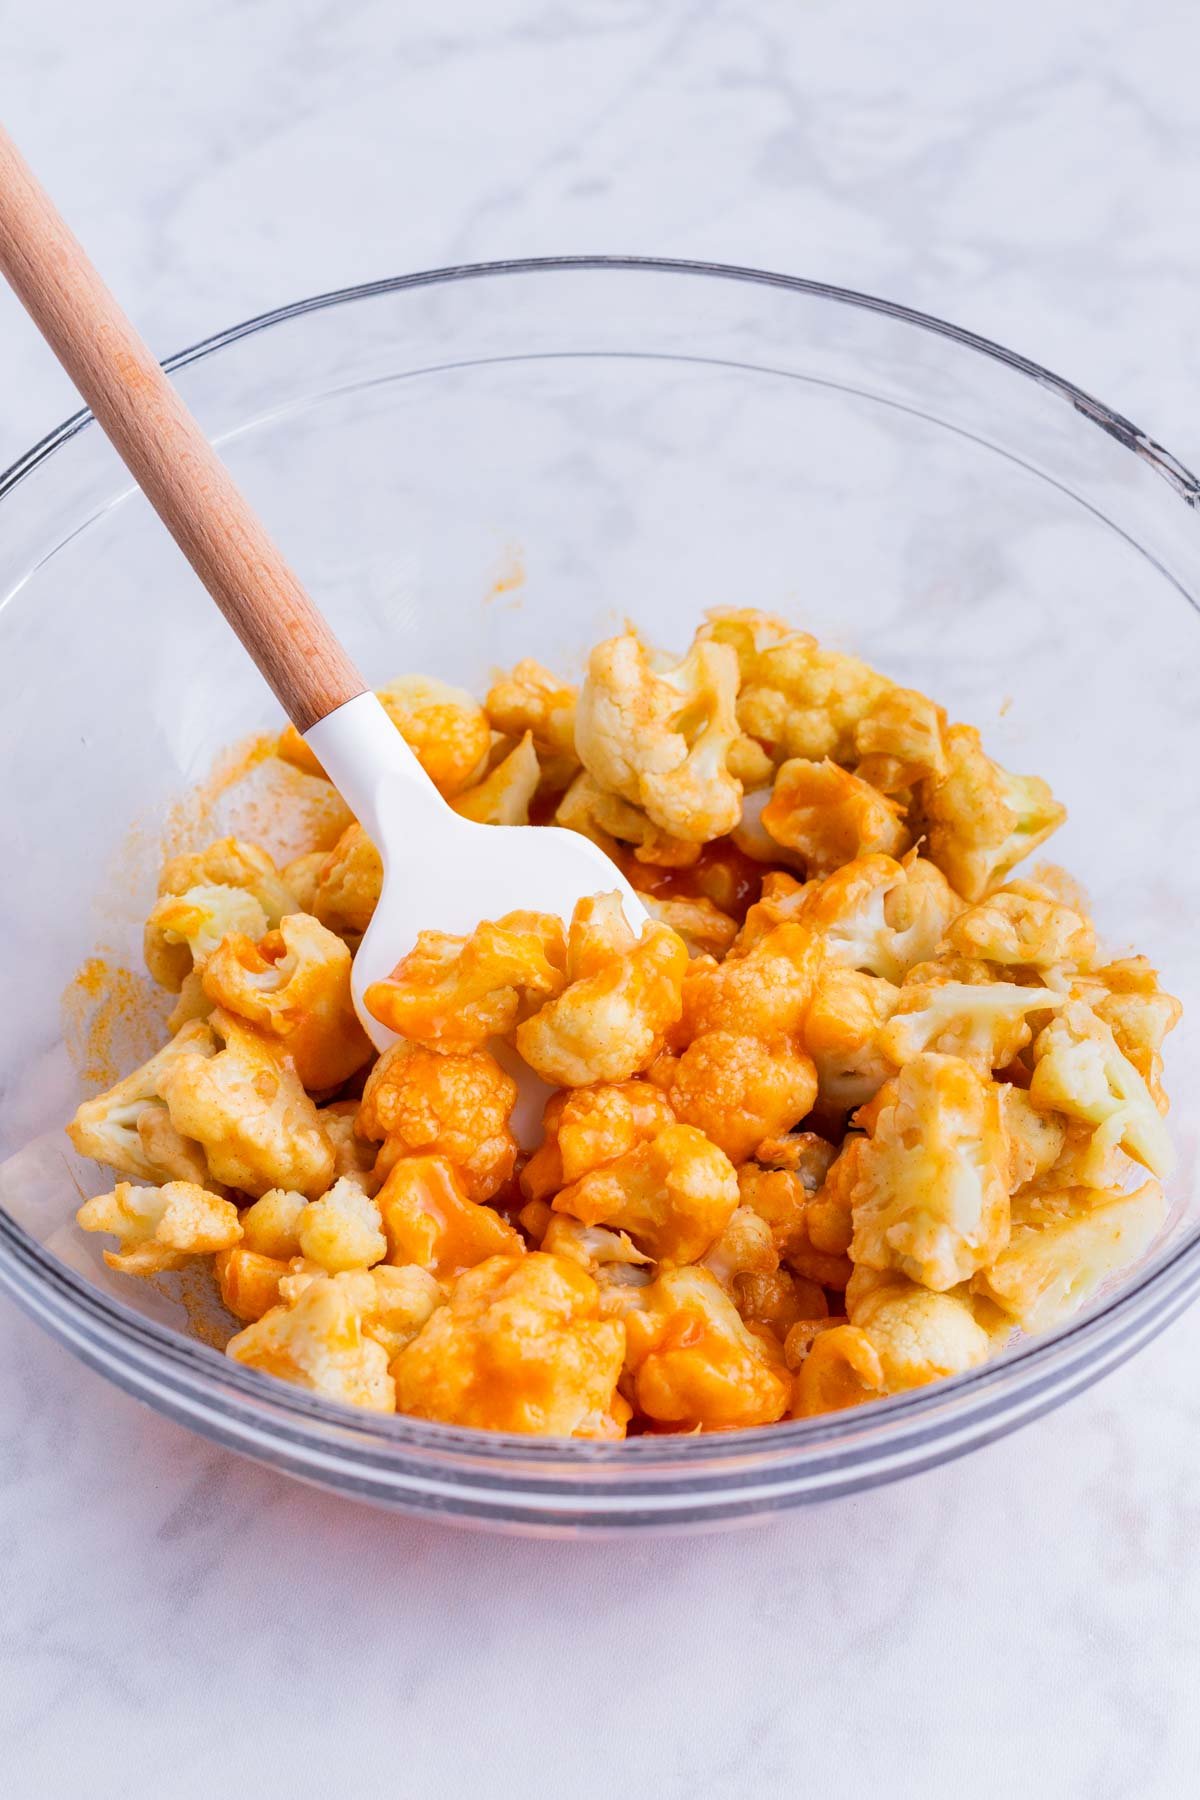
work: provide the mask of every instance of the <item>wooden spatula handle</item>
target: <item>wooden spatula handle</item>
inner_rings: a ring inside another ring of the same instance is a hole
[[[344,702],[366,691],[364,681],[239,490],[166,375],[118,305],[7,134],[0,127],[0,267],[142,489],[245,646],[297,728],[304,731]]]

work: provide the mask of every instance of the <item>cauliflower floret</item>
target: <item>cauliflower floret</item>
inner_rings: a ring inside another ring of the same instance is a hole
[[[510,826],[524,826],[529,824],[529,808],[538,790],[541,771],[531,733],[527,733],[478,783],[467,790],[451,803],[458,815],[477,823]]]
[[[828,1176],[825,1192],[850,1206],[854,1229],[850,1252],[853,1261],[878,1270],[896,1269],[938,1292],[946,1291],[993,1261],[1007,1241],[1009,1225],[1009,1153],[999,1089],[960,1058],[925,1053],[907,1064],[858,1116],[871,1135],[848,1140]]]
[[[988,1333],[976,1320],[972,1296],[964,1293],[933,1292],[895,1271],[877,1271],[863,1267],[855,1269],[846,1290],[846,1309],[850,1324],[864,1331],[878,1355],[885,1386],[889,1394],[962,1372],[987,1360],[991,1347]]]
[[[1109,964],[1072,983],[1072,996],[1087,1000],[1097,1016],[1111,1028],[1116,1044],[1146,1082],[1160,1114],[1166,1113],[1170,1104],[1161,1083],[1163,1041],[1182,1016],[1180,1001],[1160,990],[1156,972],[1144,956],[1136,956]]]
[[[349,1179],[365,1193],[374,1197],[385,1171],[376,1171],[377,1152],[374,1145],[357,1131],[361,1102],[346,1100],[318,1109],[319,1119],[333,1147],[336,1177]]]
[[[417,1264],[441,1280],[450,1279],[490,1257],[520,1255],[524,1247],[519,1233],[496,1212],[467,1198],[453,1165],[444,1156],[411,1155],[396,1162],[375,1199],[386,1237],[388,1261],[395,1265]]]
[[[268,929],[266,912],[254,896],[238,888],[215,885],[197,885],[179,894],[167,894],[157,901],[146,922],[144,934],[144,955],[147,966],[154,979],[171,992],[180,992],[192,973],[201,970],[227,935],[237,933],[261,937]]]
[[[778,770],[771,799],[761,814],[761,824],[776,842],[801,856],[809,876],[822,877],[864,855],[876,853],[897,857],[908,848],[911,838],[901,815],[902,809],[868,782],[829,761],[817,762],[796,758],[785,762]]]
[[[298,911],[297,900],[265,850],[233,837],[225,837],[199,852],[182,854],[166,861],[158,881],[158,902],[147,923],[144,940],[146,965],[158,983],[178,993],[194,962],[199,966],[228,930],[241,930],[256,938],[278,925],[283,915]]]
[[[737,934],[738,928],[736,921],[704,896],[661,898],[649,893],[641,893],[641,899],[652,919],[670,928],[683,940],[691,956],[708,955],[720,958],[726,954]]]
[[[561,921],[550,916],[517,911],[494,922],[484,920],[468,938],[435,931],[421,931],[416,945],[384,980],[369,985],[364,1001],[374,1017],[402,1036],[447,1050],[476,1050],[492,1036],[505,1036],[546,997],[559,994],[564,984],[565,951]]]
[[[892,687],[883,692],[855,727],[854,740],[858,776],[886,794],[899,795],[908,792],[917,782],[942,776],[947,764],[943,741],[948,722],[944,710],[926,696],[914,690]]]
[[[945,735],[947,765],[944,774],[920,785],[920,808],[926,829],[928,855],[966,900],[977,903],[1020,861],[1047,838],[1066,818],[1065,808],[1056,801],[1047,783],[1039,777],[1014,776],[986,756],[975,728],[956,724]]]
[[[225,1354],[244,1365],[341,1402],[385,1413],[395,1409],[395,1389],[388,1371],[388,1349],[368,1335],[363,1318],[363,1276],[359,1273],[317,1277],[306,1282],[291,1304],[277,1305],[228,1341]]]
[[[699,1129],[736,1164],[745,1161],[763,1141],[790,1131],[811,1109],[817,1094],[817,1072],[811,1059],[786,1038],[766,1039],[715,1029],[696,1037],[679,1058],[663,1056],[651,1072],[653,1081],[662,1085],[676,1118]]]
[[[737,1177],[727,1157],[695,1127],[673,1123],[644,1143],[563,1189],[552,1202],[553,1211],[569,1214],[587,1225],[603,1224],[627,1231],[636,1244],[656,1261],[691,1262],[703,1254],[727,1226],[738,1201]]]
[[[737,717],[742,730],[761,744],[779,764],[793,757],[849,763],[855,759],[855,734],[858,726],[892,684],[855,657],[821,649],[812,635],[794,630],[778,619],[748,609],[715,609],[705,614],[708,622],[698,635],[701,641],[730,645],[737,655],[741,679],[737,702]]]
[[[448,1305],[437,1310],[418,1336],[392,1363],[398,1411],[463,1426],[560,1437],[621,1438],[630,1410],[616,1390],[625,1348],[625,1329],[620,1321],[599,1316],[600,1289],[584,1269],[568,1258],[535,1252],[521,1257],[494,1255],[458,1279]]]
[[[533,659],[523,659],[506,675],[496,680],[483,703],[493,729],[506,738],[518,739],[530,733],[541,766],[543,788],[548,792],[562,791],[578,770],[579,761],[575,746],[575,717],[578,689],[561,681]]]
[[[899,1067],[927,1050],[962,1058],[984,1075],[1007,1067],[1032,1038],[1029,1016],[1053,1011],[1063,1005],[1065,997],[1059,990],[988,980],[986,968],[962,971],[984,979],[955,980],[955,968],[926,963],[910,971],[900,989],[891,1018],[878,1034],[879,1053]]]
[[[542,1143],[521,1172],[521,1190],[528,1200],[547,1199],[592,1170],[615,1161],[675,1122],[675,1115],[661,1091],[645,1080],[589,1086],[552,1095],[544,1111]]]
[[[879,1049],[880,1032],[894,1013],[901,991],[889,980],[835,964],[821,971],[805,1021],[802,1041],[816,1068],[820,1100],[837,1109],[850,1110],[868,1101],[895,1071],[894,1064]]]
[[[281,872],[283,881],[295,899],[295,911],[315,915],[315,900],[321,872],[328,858],[328,852],[324,850],[314,850],[300,855],[284,866]]]
[[[267,934],[258,945],[241,933],[230,934],[212,953],[203,972],[204,991],[213,1004],[247,1021],[289,1057],[303,1086],[316,1090],[338,1087],[370,1059],[373,1048],[356,1015],[351,994],[351,954],[344,942],[313,918],[302,914],[283,918],[278,930]]]
[[[650,1287],[620,1291],[627,1340],[626,1375],[639,1412],[678,1431],[737,1429],[773,1423],[788,1406],[790,1384],[778,1348],[768,1336],[751,1332],[714,1276],[703,1267],[666,1270]]]
[[[207,1023],[195,1020],[186,1024],[162,1050],[110,1090],[81,1104],[66,1131],[78,1153],[134,1179],[157,1183],[172,1179],[205,1183],[209,1172],[202,1148],[174,1129],[159,1088],[163,1077],[182,1059],[214,1056],[217,1044]]]
[[[1100,1159],[1111,1147],[1119,1147],[1162,1180],[1170,1171],[1173,1153],[1160,1113],[1143,1077],[1119,1048],[1111,1027],[1082,1000],[1073,1000],[1037,1035],[1032,1050],[1034,1065],[1029,1091],[1033,1104],[1094,1127],[1094,1152]]]
[[[833,1147],[804,1133],[812,1145],[807,1163],[795,1168],[766,1168],[750,1163],[738,1171],[740,1204],[750,1208],[769,1225],[778,1255],[796,1275],[827,1288],[844,1289],[852,1270],[847,1254],[853,1232],[849,1203],[824,1179],[837,1154]]]
[[[121,1181],[113,1191],[88,1200],[77,1210],[76,1221],[85,1232],[107,1232],[120,1238],[119,1250],[103,1252],[106,1264],[125,1273],[147,1276],[182,1267],[191,1256],[222,1250],[238,1242],[243,1233],[234,1204],[188,1181],[173,1181],[156,1188],[140,1188]]]
[[[345,830],[323,860],[316,881],[311,910],[320,923],[344,939],[353,947],[366,931],[378,903],[383,883],[383,863],[378,851],[361,826],[356,821]]]
[[[997,890],[976,906],[971,907],[951,923],[947,935],[949,948],[964,956],[1016,968],[1051,969],[1061,966],[1086,967],[1094,957],[1096,946],[1095,931],[1090,919],[1058,900],[1050,890],[1033,882],[1015,881]]]
[[[819,937],[826,960],[900,983],[908,969],[933,957],[948,927],[963,905],[939,871],[923,858],[911,856],[902,864],[880,853],[860,858],[790,896],[793,919]]]
[[[973,1278],[972,1288],[998,1305],[1020,1328],[1031,1333],[1049,1330],[1077,1311],[1106,1279],[1144,1256],[1165,1221],[1165,1200],[1159,1183],[1151,1178],[1133,1193],[1082,1188],[1030,1193],[1014,1198],[1010,1242],[988,1267]]]
[[[578,1263],[601,1284],[612,1274],[621,1277],[646,1268],[652,1259],[638,1250],[626,1233],[597,1226],[587,1226],[565,1215],[550,1215],[539,1245],[544,1252],[568,1258]]]
[[[516,1084],[488,1052],[438,1053],[400,1039],[383,1054],[367,1079],[357,1123],[358,1132],[367,1139],[386,1140],[388,1159],[418,1151],[445,1157],[453,1164],[468,1198],[481,1203],[494,1197],[513,1173],[518,1147],[509,1123],[517,1097]]]
[[[733,1286],[733,1298],[743,1321],[754,1330],[768,1330],[783,1344],[791,1331],[802,1322],[815,1323],[828,1317],[828,1303],[822,1288],[817,1284],[781,1268],[771,1272],[745,1272],[736,1277]]]
[[[725,1229],[701,1260],[701,1264],[736,1298],[737,1280],[746,1275],[770,1275],[778,1270],[780,1258],[771,1226],[751,1207],[739,1203]]]
[[[625,920],[618,893],[582,899],[574,910],[567,941],[565,989],[517,1028],[515,1042],[520,1055],[535,1072],[554,1085],[577,1087],[596,1082],[624,1082],[648,1066],[660,1049],[667,1029],[679,1020],[684,975],[689,959],[684,942],[668,928],[649,922],[636,939]]]
[[[413,750],[426,773],[447,799],[460,793],[477,779],[490,751],[491,729],[485,712],[469,692],[428,676],[412,675],[399,677],[378,690],[378,697],[389,717]]]
[[[580,771],[559,801],[554,822],[590,839],[615,861],[621,862],[623,846],[632,846],[635,862],[639,864],[674,869],[693,866],[699,857],[703,846],[673,836],[653,823],[643,810],[605,789],[586,771]]]
[[[287,1262],[301,1254],[299,1231],[300,1220],[309,1203],[303,1193],[275,1187],[263,1194],[242,1213],[243,1242],[246,1249],[276,1261]]]
[[[742,786],[728,769],[728,754],[738,734],[735,706],[738,681],[737,660],[730,648],[712,643],[697,643],[682,662],[657,669],[647,648],[634,633],[600,643],[592,652],[577,709],[575,743],[584,767],[600,785],[642,809],[661,830],[688,842],[703,843],[729,832],[741,816]]]
[[[177,1055],[159,1077],[158,1086],[177,1130],[201,1144],[215,1179],[258,1197],[275,1187],[295,1189],[314,1198],[326,1191],[333,1177],[334,1152],[314,1106],[296,1075],[271,1042],[233,1016],[218,1009],[208,1022],[225,1047],[214,1056],[209,1045]]]
[[[823,1324],[813,1335],[795,1376],[791,1412],[794,1417],[803,1418],[846,1409],[885,1396],[886,1384],[881,1359],[870,1339],[860,1328],[844,1323],[828,1326]]]
[[[999,1083],[999,1090],[1010,1154],[1009,1189],[1014,1193],[1028,1183],[1046,1176],[1062,1154],[1067,1139],[1067,1123],[1060,1115],[1039,1110],[1031,1101],[1027,1092],[1008,1083]]]
[[[249,1248],[242,1243],[220,1251],[214,1256],[213,1267],[223,1306],[235,1317],[244,1322],[253,1322],[280,1303],[280,1282],[290,1274],[290,1263]]]
[[[793,1036],[802,1029],[822,957],[822,946],[806,926],[785,922],[761,937],[742,955],[729,957],[719,965],[707,958],[696,958],[688,969],[683,983],[681,1027],[673,1038],[685,1043],[709,1031],[726,1029],[772,1041]]]
[[[306,1205],[297,1222],[297,1233],[301,1255],[331,1274],[357,1269],[366,1269],[383,1259],[389,1247],[383,1232],[380,1207],[351,1181],[342,1177],[319,1200]]]

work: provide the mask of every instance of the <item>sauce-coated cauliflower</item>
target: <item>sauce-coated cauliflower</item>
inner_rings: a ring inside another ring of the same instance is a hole
[[[886,979],[834,963],[820,972],[804,1024],[802,1042],[816,1068],[820,1099],[835,1109],[850,1110],[868,1101],[895,1071],[895,1065],[879,1048],[880,1035],[895,1010],[902,991]]]
[[[106,1092],[80,1104],[67,1130],[76,1152],[136,1180],[158,1183],[173,1179],[206,1184],[210,1172],[202,1146],[182,1134],[173,1124],[161,1092],[162,1081],[180,1061],[214,1056],[218,1045],[206,1021],[188,1022],[155,1056]]]
[[[316,877],[311,910],[320,923],[354,947],[366,931],[379,900],[383,881],[383,863],[378,851],[361,826],[356,822],[348,826],[322,861]]]
[[[856,773],[883,793],[898,796],[908,794],[917,783],[942,776],[946,766],[944,738],[948,720],[943,709],[923,694],[907,688],[889,687],[882,692],[854,728],[854,749],[857,760]]]
[[[297,1221],[297,1236],[301,1255],[328,1273],[335,1274],[357,1269],[367,1269],[384,1258],[388,1250],[388,1241],[383,1232],[380,1206],[349,1179],[342,1177],[320,1199],[305,1206]]]
[[[454,1166],[445,1156],[414,1155],[401,1158],[393,1167],[375,1199],[386,1237],[388,1261],[396,1265],[415,1264],[446,1281],[492,1256],[521,1254],[524,1247],[518,1232],[496,1212],[467,1198]]]
[[[337,1087],[369,1061],[373,1049],[355,1013],[350,987],[351,955],[343,941],[311,916],[289,915],[257,945],[239,932],[226,937],[209,958],[203,972],[204,991],[213,1005],[241,1018],[271,1040],[290,1059],[302,1084],[311,1091]]]
[[[1052,1329],[1080,1308],[1105,1280],[1145,1254],[1166,1220],[1165,1202],[1160,1184],[1151,1178],[1134,1192],[1093,1190],[1089,1188],[1033,1191],[1013,1199],[1010,1241],[989,1266],[973,1277],[972,1288],[992,1301],[1022,1329],[1033,1333]]]
[[[1007,1242],[1009,1226],[1009,1152],[998,1088],[960,1058],[925,1053],[907,1064],[859,1115],[870,1135],[850,1138],[831,1170],[825,1187],[850,1206],[854,1229],[850,1252],[853,1262],[878,1270],[896,1269],[937,1292],[948,1290],[991,1262]]]
[[[660,829],[686,842],[703,843],[729,832],[741,818],[742,786],[728,768],[729,751],[739,735],[735,708],[738,680],[737,658],[726,646],[697,642],[683,661],[659,667],[643,642],[632,632],[598,645],[592,652],[577,708],[575,742],[583,766],[600,786],[641,808]]]
[[[281,1301],[280,1284],[291,1272],[290,1263],[264,1254],[240,1243],[216,1252],[213,1259],[213,1271],[222,1303],[235,1318],[247,1323],[257,1320]]]
[[[567,941],[565,989],[516,1029],[515,1045],[526,1063],[546,1081],[568,1087],[626,1081],[649,1065],[662,1046],[666,1031],[680,1018],[682,985],[689,958],[684,942],[668,928],[650,921],[636,939],[626,922],[617,893],[581,900],[574,910]]]
[[[591,1171],[615,1161],[675,1122],[675,1116],[664,1094],[644,1079],[618,1083],[587,1086],[554,1094],[545,1107],[542,1142],[520,1174],[521,1191],[529,1200],[547,1199]]]
[[[538,790],[541,772],[531,733],[527,733],[477,784],[460,794],[451,804],[459,815],[476,823],[509,826],[523,826],[529,824],[529,808]]]
[[[812,1059],[787,1038],[765,1039],[732,1031],[710,1030],[693,1039],[681,1055],[660,1057],[650,1076],[662,1085],[676,1118],[699,1129],[736,1164],[745,1161],[763,1141],[788,1132],[809,1113],[817,1096],[817,1074]]]
[[[677,870],[695,865],[701,853],[702,844],[675,837],[660,827],[639,807],[602,787],[585,769],[576,776],[560,800],[555,813],[555,824],[582,834],[619,863],[624,850],[631,849],[636,864]]]
[[[899,983],[910,968],[934,957],[950,922],[964,906],[937,868],[923,858],[911,856],[902,863],[878,853],[850,862],[828,876],[774,902],[776,906],[789,905],[791,918],[819,938],[824,959]]]
[[[160,1076],[158,1085],[177,1131],[202,1145],[213,1178],[257,1197],[274,1188],[292,1188],[314,1199],[328,1189],[334,1173],[334,1151],[313,1103],[292,1068],[267,1038],[227,1013],[215,1011],[209,1025],[224,1046],[215,1056],[206,1046],[177,1055]]]
[[[494,1255],[459,1278],[448,1305],[437,1310],[418,1336],[392,1363],[398,1410],[426,1418],[518,1433],[591,1438],[621,1438],[630,1410],[616,1389],[625,1350],[625,1328],[619,1319],[600,1317],[598,1285],[575,1260],[535,1251],[522,1257]]]
[[[277,926],[284,915],[299,910],[295,896],[282,878],[269,854],[258,846],[231,836],[213,842],[202,851],[182,854],[166,861],[158,881],[158,901],[147,922],[144,938],[145,960],[154,980],[177,993],[194,965],[199,967],[227,931],[240,930],[256,938]]]
[[[679,1029],[671,1039],[685,1044],[711,1030],[730,1030],[772,1041],[793,1037],[802,1030],[823,955],[822,946],[806,927],[787,921],[762,935],[743,955],[729,956],[722,964],[703,957],[695,959],[687,969],[682,988],[682,1015]]]
[[[367,1079],[356,1127],[363,1138],[386,1142],[388,1163],[398,1155],[420,1152],[445,1156],[454,1166],[467,1196],[474,1201],[487,1201],[497,1194],[514,1172],[518,1146],[509,1124],[517,1096],[516,1084],[486,1050],[438,1053],[400,1039],[383,1054]]]
[[[1030,1018],[1049,1013],[1064,1005],[1063,992],[1039,986],[1027,986],[979,977],[980,970],[961,970],[974,979],[958,980],[954,965],[921,964],[909,972],[900,988],[890,1019],[879,1032],[877,1043],[881,1055],[897,1067],[928,1051],[960,1057],[985,1075],[1008,1066],[1032,1039]]]
[[[790,1384],[778,1345],[747,1328],[732,1301],[709,1270],[695,1267],[667,1270],[649,1287],[618,1292],[627,1339],[626,1379],[639,1411],[660,1425],[679,1431],[738,1429],[771,1423],[784,1415],[790,1399]]]
[[[920,810],[926,833],[926,856],[943,871],[958,893],[969,901],[978,902],[1062,823],[1067,813],[1041,777],[1012,775],[985,754],[975,728],[956,724],[945,735],[947,762],[944,774],[920,785]]]
[[[738,1171],[740,1203],[750,1208],[769,1225],[778,1255],[794,1273],[825,1288],[844,1289],[852,1271],[848,1253],[853,1231],[849,1202],[834,1184],[824,1181],[835,1155],[834,1148],[817,1139],[806,1165],[796,1168],[765,1168],[754,1162]]]
[[[738,1202],[737,1176],[727,1157],[695,1127],[674,1123],[614,1161],[589,1172],[557,1194],[551,1207],[590,1225],[608,1225],[627,1232],[638,1247],[657,1261],[688,1263],[702,1255],[726,1228]]]
[[[401,1036],[447,1050],[474,1050],[493,1036],[505,1036],[547,997],[560,993],[564,984],[565,949],[561,922],[549,915],[513,911],[497,921],[483,921],[468,938],[435,931],[421,931],[416,945],[385,979],[369,985],[364,1000],[372,1015]]]
[[[1161,1082],[1163,1042],[1183,1014],[1180,1001],[1160,989],[1156,972],[1144,956],[1132,956],[1093,970],[1089,975],[1078,977],[1071,983],[1071,996],[1086,999],[1095,1013],[1111,1029],[1118,1048],[1143,1077],[1161,1115],[1168,1111],[1168,1099]]]
[[[395,1405],[395,1389],[388,1371],[389,1355],[385,1346],[370,1336],[364,1316],[364,1278],[362,1274],[321,1275],[307,1282],[291,1304],[278,1304],[229,1340],[225,1353],[242,1364],[317,1393],[326,1398],[375,1411],[391,1412]]]
[[[879,1357],[883,1380],[888,1392],[897,1392],[965,1371],[987,1360],[993,1346],[988,1333],[976,1319],[973,1297],[963,1292],[934,1292],[893,1270],[877,1271],[862,1266],[854,1271],[846,1290],[846,1307],[849,1323],[865,1333]]]
[[[964,912],[950,924],[947,936],[950,949],[965,957],[976,958],[1008,967],[1040,970],[1087,967],[1094,958],[1096,946],[1095,930],[1089,918],[1061,901],[1052,891],[1034,882],[1014,881]]]
[[[579,690],[561,681],[535,659],[523,659],[494,683],[483,704],[493,729],[505,738],[518,740],[530,734],[541,767],[543,787],[552,793],[566,788],[580,765],[575,745],[575,715]]]
[[[898,858],[909,846],[910,837],[899,806],[866,781],[829,760],[818,762],[795,758],[784,763],[777,772],[771,799],[761,813],[761,824],[774,841],[801,857],[809,877],[822,877],[864,855],[878,853]]]
[[[242,1233],[235,1205],[208,1190],[188,1181],[173,1181],[156,1188],[135,1187],[123,1181],[112,1191],[88,1200],[77,1210],[76,1221],[84,1231],[109,1233],[119,1238],[119,1250],[103,1252],[105,1263],[125,1273],[147,1276],[182,1267],[191,1256],[223,1250],[239,1241]]]
[[[1163,1120],[1143,1076],[1119,1047],[1112,1029],[1084,1000],[1073,1000],[1039,1033],[1031,1050],[1034,1064],[1029,1093],[1034,1104],[1094,1128],[1094,1143],[1098,1157],[1109,1147],[1118,1147],[1162,1180],[1171,1171],[1172,1151]]]

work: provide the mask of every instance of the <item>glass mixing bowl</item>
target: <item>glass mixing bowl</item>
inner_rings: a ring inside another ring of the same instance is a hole
[[[81,1090],[64,1043],[59,997],[98,940],[108,960],[136,970],[160,838],[174,800],[231,740],[276,721],[266,689],[86,413],[36,446],[0,483],[0,764],[4,772],[6,1015],[0,1079],[0,1282],[46,1328],[127,1390],[216,1440],[303,1478],[389,1506],[532,1531],[740,1520],[887,1480],[961,1453],[1055,1406],[1129,1356],[1187,1305],[1200,1278],[1190,1096],[1200,1074],[1200,957],[1194,925],[1200,773],[1200,538],[1197,481],[1130,423],[1029,361],[941,322],[861,295],[754,271],[628,259],[567,259],[455,269],[324,295],[241,325],[173,359],[175,381],[369,678],[415,668],[473,687],[523,654],[576,670],[587,647],[632,615],[663,644],[684,644],[702,607],[736,603],[780,611],[976,722],[1003,763],[1047,776],[1072,813],[1052,852],[1089,886],[1102,931],[1149,953],[1189,1011],[1167,1048],[1179,1160],[1168,1228],[1146,1261],[1068,1327],[964,1376],[852,1412],[728,1435],[591,1444],[488,1435],[348,1410],[238,1367],[178,1328],[182,1314],[147,1285],[111,1276],[69,1220],[91,1171],[72,1167],[61,1129]]]

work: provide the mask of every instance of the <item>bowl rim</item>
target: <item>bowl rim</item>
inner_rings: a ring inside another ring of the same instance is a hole
[[[1133,1332],[1153,1291],[1164,1288],[1165,1324],[1193,1299],[1200,1282],[1200,1223],[1096,1307],[1047,1335],[1020,1341],[1014,1348],[972,1370],[847,1411],[698,1436],[645,1436],[613,1441],[545,1438],[451,1426],[402,1414],[376,1413],[323,1398],[251,1369],[112,1298],[58,1259],[0,1206],[0,1276],[18,1302],[22,1292],[5,1265],[15,1263],[41,1280],[56,1304],[84,1320],[96,1339],[172,1366],[184,1382],[202,1379],[293,1423],[292,1435],[306,1436],[305,1427],[325,1426],[375,1452],[438,1452],[480,1463],[554,1464],[563,1475],[659,1469],[766,1456],[772,1461],[889,1436],[892,1425],[930,1420],[930,1437],[941,1435],[934,1414],[957,1413],[1019,1377],[1065,1361],[1075,1367],[1116,1320],[1127,1317]],[[584,271],[663,274],[748,282],[879,314],[979,353],[1046,388],[1148,465],[1187,506],[1200,511],[1200,478],[1148,434],[1081,388],[993,340],[918,309],[822,281],[720,262],[641,256],[583,255],[518,258],[453,265],[328,290],[252,316],[170,355],[161,365],[170,374],[255,334],[309,313],[409,290],[481,279]],[[0,500],[94,420],[90,409],[80,408],[0,473]]]

